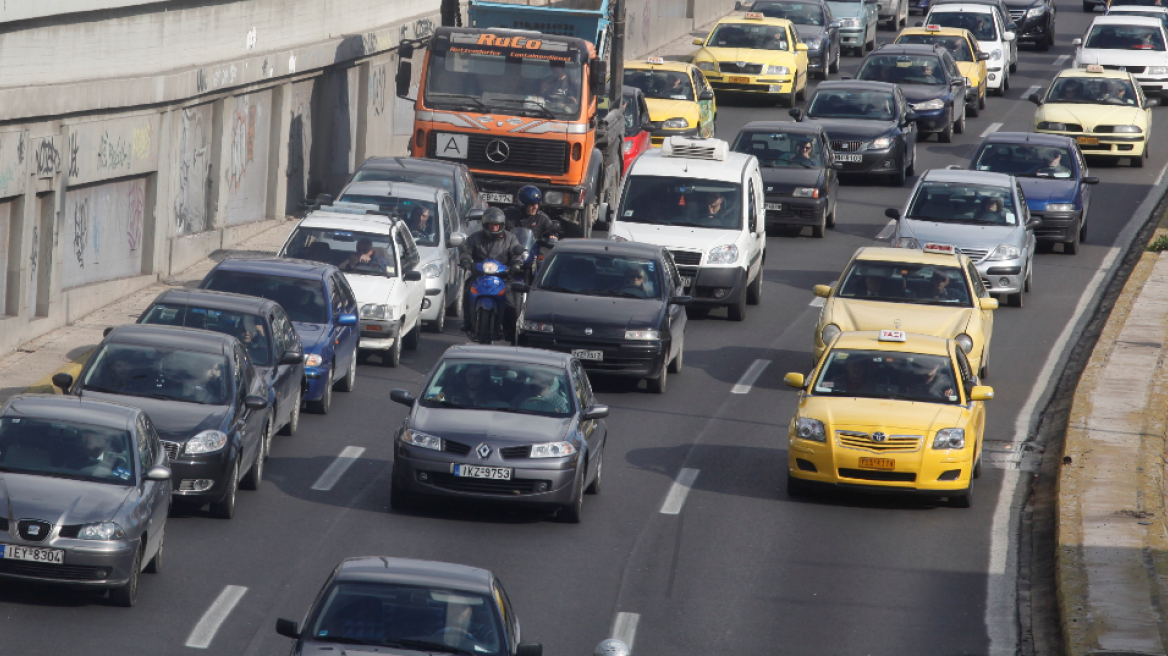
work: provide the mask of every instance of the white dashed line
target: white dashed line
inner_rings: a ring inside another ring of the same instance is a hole
[[[331,490],[347,470],[363,453],[365,449],[361,447],[347,446],[321,475],[311,489],[319,491],[326,491]]]
[[[631,650],[633,649],[639,617],[638,613],[619,612],[616,617],[613,628],[612,635],[614,639],[621,640]]]
[[[764,370],[771,364],[771,360],[765,360],[759,359],[754,361],[742,376],[738,382],[731,390],[731,394],[745,394],[749,393],[752,387]]]
[[[989,125],[980,135],[983,139],[993,133],[997,132],[1004,124],[1000,122],[994,122]]]
[[[822,307],[824,304],[826,299],[822,297],[816,296],[811,300],[810,305],[812,307]]]
[[[877,234],[876,239],[879,240],[889,239],[895,231],[896,224],[896,220],[890,220],[888,224]]]
[[[663,514],[676,515],[680,513],[689,492],[699,473],[699,469],[683,468],[672,485],[660,511]],[[635,617],[634,615],[633,631],[635,632]]]
[[[1030,95],[1038,93],[1041,91],[1042,87],[1041,85],[1036,85],[1029,88],[1024,92],[1023,97],[1024,99],[1028,99]]]
[[[204,614],[190,634],[185,644],[186,647],[201,649],[207,649],[211,644],[217,632],[222,624],[247,591],[248,587],[227,585]]]
[[[1054,61],[1054,65],[1059,66],[1063,65],[1070,57],[1069,53],[1058,56]]]

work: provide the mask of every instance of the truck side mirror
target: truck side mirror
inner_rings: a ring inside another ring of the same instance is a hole
[[[414,45],[406,43],[399,45],[398,49],[398,53],[399,59],[412,59],[414,52]]]
[[[412,63],[404,60],[399,62],[398,70],[395,78],[396,90],[396,95],[400,98],[409,100],[410,85],[412,78]]]
[[[595,59],[590,63],[589,78],[589,82],[591,87],[598,96],[602,93],[608,78],[608,62],[600,59]]]

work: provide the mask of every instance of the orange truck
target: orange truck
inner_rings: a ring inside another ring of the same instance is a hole
[[[573,0],[566,6],[534,6],[471,0],[469,11],[470,27],[438,27],[428,43],[417,91],[413,135],[410,145],[412,156],[466,163],[487,203],[506,207],[514,203],[518,188],[532,184],[543,191],[545,211],[562,222],[571,235],[590,237],[593,225],[614,205],[622,173],[623,119],[621,109],[623,23],[622,0]],[[411,65],[403,55],[396,78],[397,96],[410,99]]]

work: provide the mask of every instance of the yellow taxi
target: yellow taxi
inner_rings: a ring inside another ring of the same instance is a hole
[[[808,81],[808,47],[799,37],[794,25],[787,19],[769,18],[760,13],[751,12],[744,15],[727,17],[720,20],[705,39],[697,38],[693,44],[704,46],[693,56],[693,62],[705,74],[715,91],[739,92],[778,95],[785,106],[792,107],[796,100],[804,100]]]
[[[987,67],[988,53],[980,53],[977,40],[968,29],[944,27],[936,25],[903,29],[894,42],[898,44],[940,44],[951,53],[961,74],[969,80],[966,99],[967,115],[976,117],[985,106],[987,93]]]
[[[842,332],[892,329],[953,339],[963,351],[974,371],[983,379],[988,375],[988,356],[993,330],[993,313],[999,302],[990,296],[971,259],[950,244],[923,244],[923,250],[870,247],[861,248],[854,254],[836,284],[815,286],[814,293],[825,300],[814,335],[814,353],[817,363],[833,339]]]
[[[971,507],[975,477],[980,476],[985,414],[983,401],[993,398],[993,389],[978,382],[962,349],[953,340],[892,330],[844,333],[836,338],[809,377],[799,373],[787,373],[785,383],[801,390],[797,410],[789,429],[787,492],[791,497],[805,494],[818,483],[859,489],[903,491],[948,498],[952,506]]]
[[[644,95],[651,120],[659,126],[651,132],[651,145],[659,147],[668,136],[714,137],[717,111],[714,91],[700,69],[691,63],[667,61],[660,57],[650,57],[643,61],[628,61],[624,63],[623,85],[639,88]]]
[[[1069,136],[1075,139],[1084,155],[1101,157],[1128,158],[1133,167],[1142,167],[1148,155],[1147,145],[1152,127],[1152,108],[1160,103],[1157,99],[1147,99],[1131,72],[1105,69],[1098,65],[1089,65],[1085,68],[1063,70],[1055,77],[1045,95],[1033,94],[1028,98],[1038,106],[1034,118],[1034,131]]]

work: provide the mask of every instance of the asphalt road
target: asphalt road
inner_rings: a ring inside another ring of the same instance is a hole
[[[301,618],[325,578],[342,557],[384,555],[446,560],[490,568],[503,579],[523,623],[525,641],[542,641],[549,656],[587,654],[618,627],[640,656],[700,654],[898,655],[988,654],[987,602],[993,517],[1005,471],[990,467],[980,481],[973,510],[959,510],[908,499],[846,495],[794,501],[783,493],[786,429],[797,398],[782,382],[784,372],[808,370],[816,308],[811,286],[832,281],[855,248],[872,244],[888,223],[883,208],[901,206],[909,190],[851,182],[842,186],[837,228],[821,240],[771,234],[762,306],[750,308],[746,323],[727,323],[722,312],[689,323],[684,373],[671,377],[664,397],[618,382],[595,380],[601,400],[612,407],[603,492],[586,500],[582,525],[562,525],[537,515],[481,506],[403,514],[388,510],[392,431],[406,411],[388,401],[391,388],[417,390],[427,370],[446,347],[464,341],[460,334],[425,335],[420,350],[406,353],[399,369],[362,365],[355,393],[335,395],[332,415],[304,415],[296,438],[277,437],[261,491],[241,494],[236,518],[227,522],[193,514],[169,519],[165,572],[144,577],[137,609],[112,608],[100,597],[25,586],[0,586],[0,630],[6,654],[183,654],[201,637],[215,654],[281,654],[291,644],[272,630],[277,617]],[[1144,169],[1093,163],[1092,173],[1100,176],[1086,242],[1076,257],[1053,252],[1038,255],[1034,289],[1023,308],[997,311],[990,381],[997,393],[990,405],[987,440],[1012,441],[1019,417],[1058,338],[1117,237],[1164,167],[1168,132],[1157,127],[1150,164]],[[990,97],[987,109],[951,144],[921,143],[917,171],[963,162],[985,131],[1028,130],[1035,107],[1023,99],[1030,86],[1043,85],[1068,58],[1070,39],[1084,31],[1090,20],[1077,3],[1061,3],[1058,46],[1045,54],[1025,48],[1006,98]],[[718,135],[729,139],[750,119],[788,120],[785,109],[724,101],[719,106]],[[310,489],[346,446],[364,450],[331,490]],[[682,469],[698,470],[679,514],[662,514],[662,503]],[[731,394],[731,389],[757,359],[770,362],[747,394]],[[199,622],[214,605],[223,622]],[[846,58],[844,73],[854,71],[858,58]],[[993,629],[1009,639],[1012,627]]]

